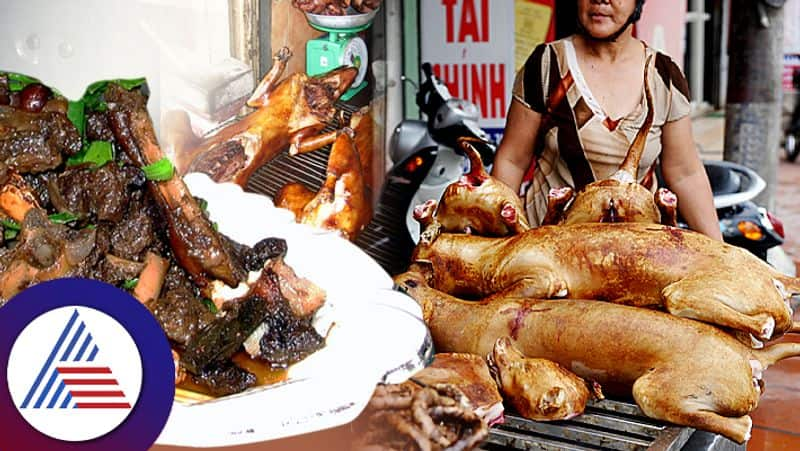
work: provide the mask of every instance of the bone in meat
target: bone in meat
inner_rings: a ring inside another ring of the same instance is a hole
[[[148,181],[148,187],[166,220],[170,245],[178,262],[199,286],[207,286],[209,278],[219,279],[231,286],[235,286],[246,277],[246,273],[227,248],[180,177],[176,175],[165,181]],[[114,84],[110,84],[105,94],[109,107],[109,117],[111,126],[117,142],[131,160],[140,168],[159,161],[165,157],[157,143],[152,123],[146,108],[144,96],[136,92],[130,92]]]

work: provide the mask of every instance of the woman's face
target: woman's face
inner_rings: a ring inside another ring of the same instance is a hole
[[[624,25],[635,9],[636,4],[636,0],[578,0],[578,18],[581,24],[592,37],[599,39],[607,38],[619,30]]]

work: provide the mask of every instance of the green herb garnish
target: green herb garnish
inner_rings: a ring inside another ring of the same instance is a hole
[[[8,80],[9,91],[16,92],[20,91],[30,84],[37,83],[41,83],[38,79],[21,74],[9,72],[7,74]]]
[[[0,224],[2,224],[3,228],[8,230],[12,230],[19,231],[21,228],[19,223],[12,219],[0,219]]]
[[[90,162],[94,164],[94,166],[98,168],[113,160],[114,156],[113,148],[111,142],[105,141],[94,141],[89,144],[88,149],[84,158],[84,162]]]
[[[68,224],[75,221],[79,219],[79,217],[69,212],[64,212],[60,213],[49,215],[50,221],[56,224]]]
[[[135,288],[138,283],[139,279],[137,278],[133,278],[135,279],[129,279],[123,282],[122,287],[123,288],[127,290],[131,290],[131,289]]]
[[[83,100],[76,101],[68,101],[67,117],[76,128],[80,135],[83,136],[85,131],[85,106]]]
[[[12,219],[0,219],[0,223],[3,228],[3,237],[6,241],[15,239],[19,233],[20,229],[20,224]]]
[[[207,298],[202,298],[201,301],[212,313],[216,314],[219,311],[213,301]]]
[[[143,170],[147,179],[154,181],[165,181],[171,179],[174,174],[174,167],[171,162],[166,156],[160,160],[152,164],[142,167]]]
[[[200,207],[203,212],[207,212],[208,203],[205,199],[201,198],[196,198],[198,203]]]
[[[93,167],[97,168],[101,167],[114,159],[114,152],[111,142],[105,141],[93,141],[87,145],[85,143],[81,151],[71,157],[67,161],[67,166],[73,166],[88,163],[92,163]]]

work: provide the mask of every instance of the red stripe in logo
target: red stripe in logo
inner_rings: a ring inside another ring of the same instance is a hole
[[[57,369],[60,374],[111,374],[110,368],[106,367],[58,367]]]
[[[83,408],[92,409],[110,409],[127,408],[131,408],[130,404],[126,402],[122,403],[77,403],[76,405],[79,409]]]

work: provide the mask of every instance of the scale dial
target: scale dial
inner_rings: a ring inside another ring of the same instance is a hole
[[[368,64],[368,50],[365,41],[359,37],[354,37],[348,41],[342,53],[340,64],[346,66],[355,66],[358,70],[357,76],[351,86],[357,86],[363,82],[366,76]]]

